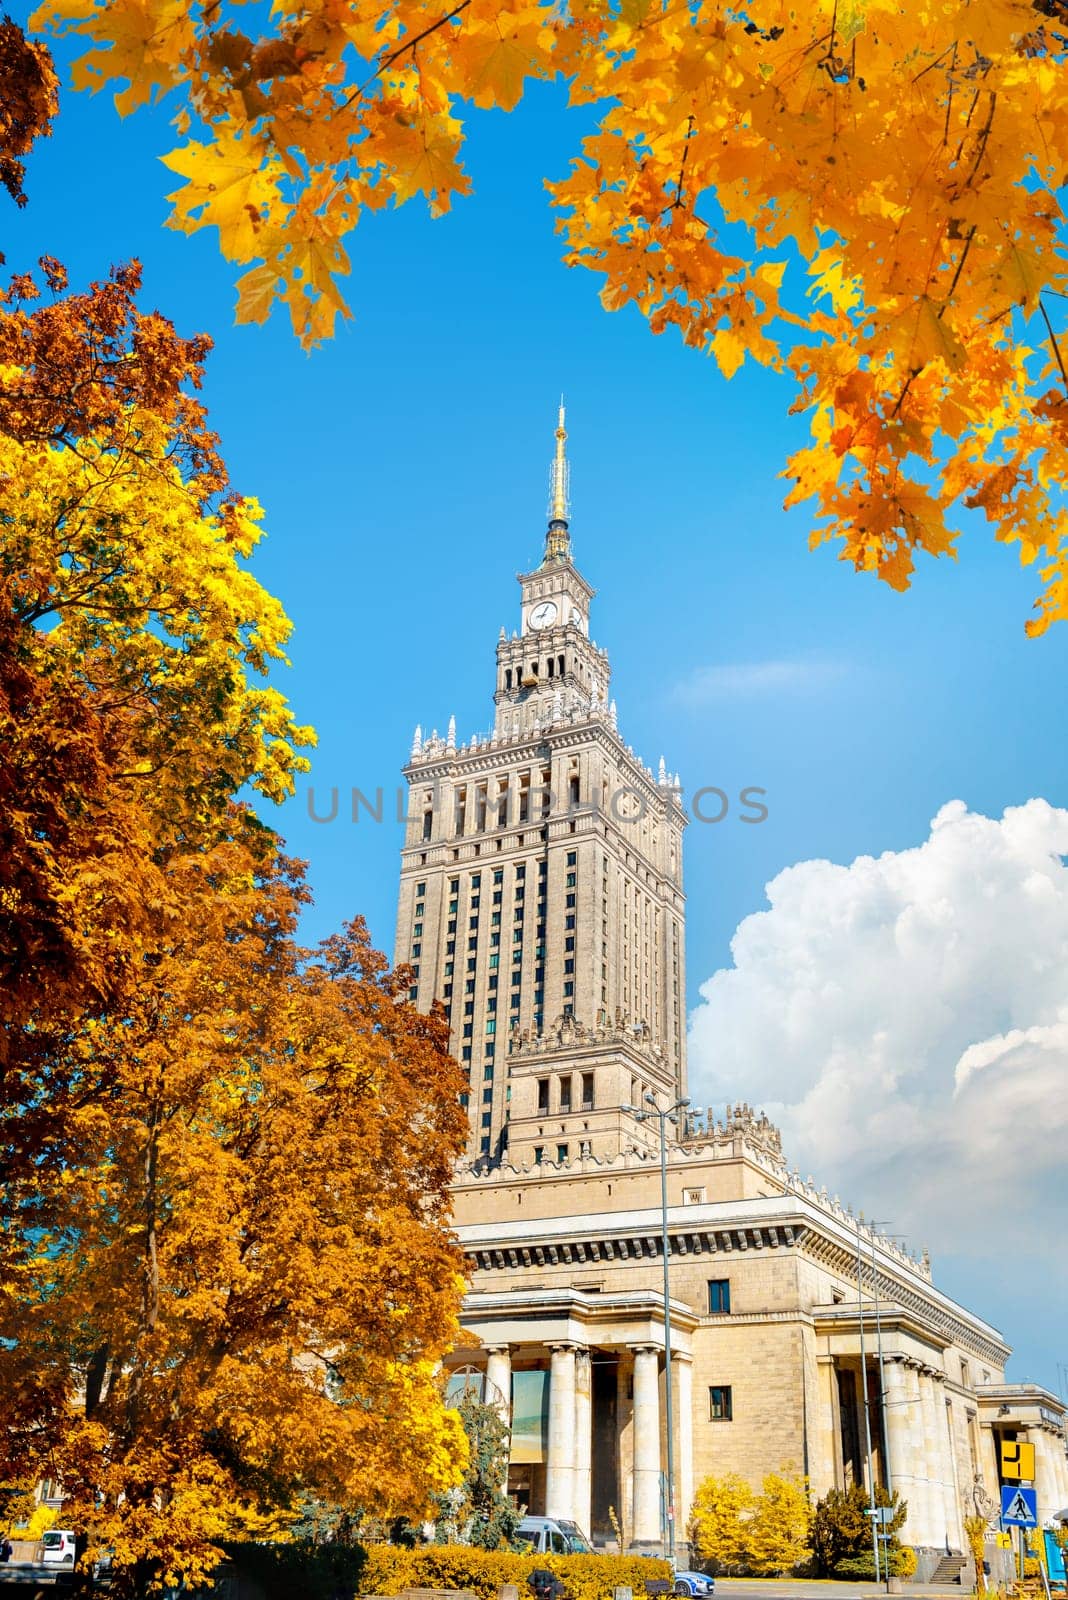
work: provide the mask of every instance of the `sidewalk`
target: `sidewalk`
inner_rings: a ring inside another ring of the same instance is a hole
[[[884,1583],[845,1581],[829,1579],[759,1578],[737,1578],[721,1576],[716,1578],[716,1596],[730,1597],[736,1596],[741,1600],[764,1594],[788,1600],[802,1600],[806,1597],[836,1596],[840,1600],[865,1600],[869,1597],[886,1595]],[[901,1582],[900,1594],[912,1600],[944,1600],[948,1597],[971,1595],[971,1589],[954,1583],[941,1584]]]

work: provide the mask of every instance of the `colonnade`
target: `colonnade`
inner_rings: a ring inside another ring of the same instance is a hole
[[[947,1403],[943,1371],[897,1354],[883,1359],[883,1381],[891,1485],[909,1505],[903,1537],[909,1544],[962,1551],[961,1491],[952,1430],[952,1414]]]
[[[617,1368],[615,1459],[611,1467],[616,1477],[621,1517],[630,1544],[659,1544],[662,1534],[662,1349],[654,1344],[641,1344],[620,1350]],[[591,1531],[594,1419],[592,1359],[589,1347],[563,1341],[550,1344],[544,1515],[575,1522],[585,1533]],[[692,1371],[689,1359],[673,1358],[673,1411],[676,1427],[677,1526],[683,1529],[692,1497]],[[487,1346],[487,1398],[507,1413],[510,1408],[512,1352],[507,1346]]]

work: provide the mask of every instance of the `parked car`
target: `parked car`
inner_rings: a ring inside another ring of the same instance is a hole
[[[676,1596],[702,1597],[713,1596],[715,1591],[715,1581],[713,1577],[691,1570],[679,1570],[675,1575],[673,1591]]]
[[[523,1518],[516,1531],[517,1539],[527,1542],[534,1552],[563,1554],[580,1553],[590,1553],[592,1549],[590,1542],[574,1521],[529,1515]]]
[[[44,1564],[56,1564],[69,1565],[73,1568],[77,1556],[76,1535],[72,1530],[47,1529],[43,1534],[40,1541],[41,1547],[41,1559]]]

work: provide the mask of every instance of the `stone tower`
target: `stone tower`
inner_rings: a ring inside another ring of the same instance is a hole
[[[685,1092],[685,1000],[682,836],[686,818],[662,759],[656,777],[619,737],[607,655],[590,638],[592,589],[575,567],[571,548],[564,408],[560,406],[544,558],[536,570],[520,575],[520,627],[497,641],[494,732],[458,746],[451,719],[446,736],[416,734],[404,774],[409,786],[395,959],[416,969],[412,997],[424,1010],[439,999],[449,1012],[451,1049],[468,1075],[469,1158],[478,1164],[573,1161],[651,1145],[655,1132],[624,1109],[649,1093],[673,1099]]]

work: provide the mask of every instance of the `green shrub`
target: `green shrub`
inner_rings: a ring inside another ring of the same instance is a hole
[[[642,1594],[646,1579],[672,1579],[670,1564],[666,1561],[632,1556],[590,1555],[545,1555],[504,1550],[488,1551],[469,1546],[427,1545],[414,1548],[380,1545],[368,1547],[359,1583],[359,1593],[367,1595],[394,1595],[408,1587],[470,1590],[483,1600],[495,1600],[501,1584],[515,1583],[523,1597],[530,1573],[537,1568],[550,1569],[564,1582],[566,1600],[608,1600],[617,1586],[629,1586],[637,1596]]]
[[[833,1578],[854,1581],[875,1581],[874,1555],[870,1550],[867,1554],[848,1557],[838,1562],[833,1569]],[[911,1574],[903,1570],[910,1565],[908,1558],[911,1558],[911,1571],[915,1572],[916,1560],[914,1552],[899,1548],[890,1551],[891,1573],[896,1576],[905,1577]],[[885,1571],[883,1567],[884,1553],[880,1551],[880,1575],[885,1577]]]

